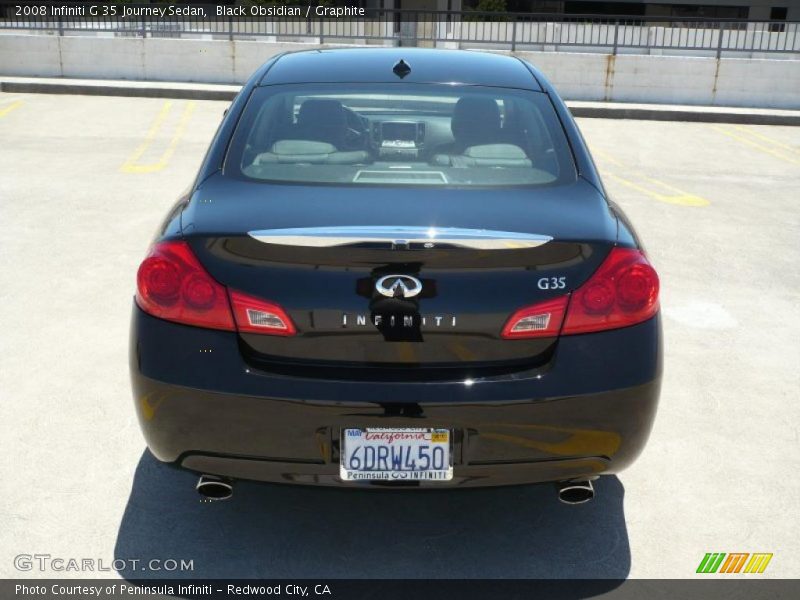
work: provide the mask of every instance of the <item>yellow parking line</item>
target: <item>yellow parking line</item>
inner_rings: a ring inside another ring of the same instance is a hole
[[[157,134],[160,128],[170,111],[172,106],[172,101],[166,101],[144,138],[142,142],[124,164],[121,170],[126,170],[126,166],[133,165],[143,155]]]
[[[741,126],[734,125],[733,128],[744,133],[781,148],[793,153],[797,153],[800,154],[800,147],[794,147],[776,140],[767,136]]]
[[[645,175],[636,175],[637,183],[613,173],[609,172],[610,176],[624,185],[658,201],[681,206],[696,207],[708,206],[711,201],[687,192],[667,183]],[[592,150],[593,154],[620,168],[625,168],[624,163],[609,154],[599,150]],[[646,181],[663,190],[669,190],[672,194],[666,194],[641,182]]]
[[[665,201],[670,203],[688,206],[706,206],[712,203],[704,198],[687,192],[670,184],[651,177],[644,177],[650,182],[665,189],[675,193],[670,196],[665,196]]]
[[[742,143],[752,147],[790,163],[800,165],[800,159],[794,158],[755,141],[741,135],[738,135],[734,132],[724,127],[712,125],[711,127],[718,132]]]
[[[673,186],[652,178],[646,177],[643,178],[661,187],[676,193],[671,194],[664,194],[621,177],[613,173],[610,173],[611,177],[623,184],[658,201],[670,204],[691,207],[701,207],[710,205],[710,201],[706,199],[696,195],[688,193]]]
[[[170,112],[172,107],[172,101],[166,101],[141,143],[121,167],[121,171],[127,173],[150,173],[159,171],[167,165],[184,133],[195,107],[194,101],[188,102],[172,137],[166,149],[155,163],[138,164],[138,161],[150,147]]]
[[[18,100],[5,107],[0,109],[0,118],[4,117],[8,114],[22,105],[22,101]]]
[[[606,161],[607,161],[617,166],[622,167],[624,166],[623,163],[611,155],[607,153],[600,150],[593,149],[592,152],[594,155],[602,157]]]
[[[160,162],[166,164],[174,153],[178,143],[182,138],[184,134],[195,108],[195,103],[190,100],[185,108],[170,144],[165,152],[162,156]]]

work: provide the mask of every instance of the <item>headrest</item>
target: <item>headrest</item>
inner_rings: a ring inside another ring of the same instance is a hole
[[[310,99],[302,102],[298,115],[298,125],[305,127],[309,127],[320,126],[328,128],[341,127],[346,125],[346,117],[343,106],[339,101],[331,99]]]
[[[501,127],[500,111],[497,103],[494,99],[487,97],[469,96],[460,98],[455,105],[451,123],[451,130],[456,140],[461,141],[475,140],[490,141],[492,137],[499,135]]]
[[[331,99],[309,99],[302,103],[299,110],[297,124],[299,137],[305,139],[316,140],[333,144],[338,150],[344,143],[347,130],[347,118],[344,107],[339,101]]]

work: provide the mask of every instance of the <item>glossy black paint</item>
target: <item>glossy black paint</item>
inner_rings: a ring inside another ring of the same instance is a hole
[[[255,335],[243,336],[245,351],[254,358],[305,360],[308,366],[334,366],[326,362],[396,363],[450,365],[465,361],[490,365],[501,361],[536,362],[551,348],[554,339],[509,342],[496,337],[509,316],[518,308],[565,293],[561,290],[542,290],[536,285],[541,277],[564,276],[571,289],[580,285],[594,272],[613,245],[617,227],[616,220],[595,188],[580,179],[568,186],[538,189],[534,200],[529,189],[478,190],[394,189],[381,190],[381,202],[376,202],[374,188],[266,185],[228,179],[218,174],[207,180],[181,217],[192,248],[214,278],[237,290],[280,303],[301,330],[300,336],[287,339]],[[479,228],[552,235],[556,240],[534,249],[497,252],[454,250],[394,250],[278,247],[264,244],[246,235],[246,230],[329,225],[389,225],[393,224]],[[400,338],[376,329],[341,329],[342,316],[377,314],[442,316],[445,322],[456,316],[457,326],[419,332],[417,337]],[[382,275],[398,272],[418,276],[429,292],[420,299],[391,308],[391,301],[374,296],[374,281]],[[385,341],[421,341],[412,349]],[[498,211],[495,198],[501,192],[503,209]]]
[[[156,239],[185,239],[213,278],[232,288],[282,304],[301,331],[295,339],[200,329],[159,320],[134,307],[131,335],[131,372],[136,407],[147,444],[158,459],[200,472],[260,480],[338,485],[338,431],[349,426],[424,426],[452,428],[456,445],[455,480],[420,486],[469,486],[563,480],[618,472],[632,462],[646,442],[657,406],[661,377],[661,338],[659,317],[628,328],[600,333],[533,340],[500,340],[498,331],[515,309],[564,293],[538,289],[536,279],[555,274],[567,276],[569,292],[588,279],[613,246],[642,247],[622,209],[609,201],[585,144],[567,108],[540,72],[520,60],[493,54],[397,49],[316,51],[278,56],[260,68],[243,88],[224,117],[193,185],[171,210]],[[574,156],[577,179],[568,185],[499,189],[366,188],[263,184],[225,175],[225,152],[254,87],[309,82],[400,82],[390,69],[401,57],[413,68],[402,83],[509,86],[549,95]],[[555,240],[537,249],[504,252],[274,248],[251,239],[246,232],[265,228],[393,224],[494,229],[551,235]],[[391,310],[460,316],[457,329],[414,332],[409,339],[384,330],[344,331],[335,325],[342,314]],[[412,274],[426,281],[426,294],[416,301],[387,309],[372,292],[374,278],[389,272]]]
[[[237,334],[184,326],[153,318],[134,307],[130,358],[136,410],[150,450],[156,457],[197,471],[259,480],[336,485],[338,481],[338,441],[340,428],[356,426],[452,427],[458,447],[454,481],[434,483],[435,487],[485,485],[546,481],[619,472],[637,457],[649,435],[657,405],[662,370],[659,317],[632,327],[600,333],[560,338],[556,351],[546,363],[502,374],[471,378],[467,369],[460,378],[435,381],[354,381],[340,371],[338,376],[309,369],[303,375],[275,373],[251,365],[240,355]]]
[[[289,53],[278,60],[270,71],[259,78],[260,85],[277,85],[299,83],[347,82],[352,83],[399,83],[473,85],[514,88],[541,91],[541,87],[522,61],[491,53],[420,49],[403,47],[374,49],[356,48]],[[406,76],[398,77],[392,69],[402,59],[412,68]]]

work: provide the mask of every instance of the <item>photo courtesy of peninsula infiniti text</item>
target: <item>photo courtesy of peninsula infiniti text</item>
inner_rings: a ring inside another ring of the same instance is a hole
[[[514,57],[481,52],[394,48],[290,52],[270,59],[246,83],[228,108],[192,186],[171,208],[138,270],[131,331],[130,362],[135,407],[150,451],[159,460],[198,474],[197,490],[207,498],[230,498],[236,480],[414,490],[552,482],[563,502],[582,503],[594,497],[592,481],[630,466],[645,445],[656,413],[663,369],[658,276],[625,214],[608,197],[581,134],[563,101],[536,68]]]

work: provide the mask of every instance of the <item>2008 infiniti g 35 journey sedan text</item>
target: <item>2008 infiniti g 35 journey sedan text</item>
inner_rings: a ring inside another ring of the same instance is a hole
[[[131,340],[132,383],[137,411],[150,450],[158,459],[200,473],[199,490],[210,497],[227,497],[235,479],[346,486],[461,487],[559,481],[563,501],[587,501],[596,476],[620,471],[634,460],[646,442],[656,410],[661,378],[661,341],[657,277],[624,214],[607,197],[582,137],[562,100],[538,71],[516,58],[486,53],[395,48],[312,51],[276,56],[257,71],[234,100],[215,137],[193,186],[174,206],[138,272]]]

